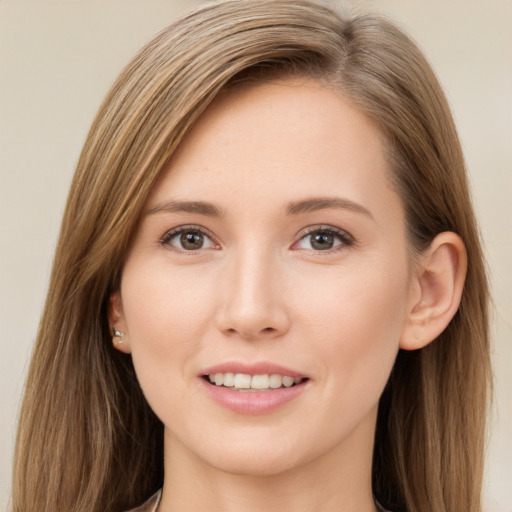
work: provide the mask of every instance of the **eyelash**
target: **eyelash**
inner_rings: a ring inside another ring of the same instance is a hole
[[[171,249],[177,252],[182,252],[190,254],[195,254],[199,251],[205,249],[202,247],[196,250],[189,250],[177,248],[171,245],[172,240],[178,236],[188,232],[195,232],[203,236],[210,241],[212,245],[216,248],[220,247],[210,232],[204,228],[200,226],[194,225],[186,225],[184,226],[180,226],[169,231],[164,234],[160,241],[160,244],[166,246],[170,246]]]
[[[332,226],[317,225],[306,228],[298,234],[298,239],[290,247],[299,250],[296,246],[308,237],[316,233],[321,233],[330,236],[332,236],[338,240],[339,244],[331,248],[322,250],[313,248],[304,250],[317,254],[328,254],[342,250],[354,245],[355,241],[350,234],[343,230]],[[177,236],[189,232],[194,232],[199,234],[208,239],[213,246],[207,248],[220,248],[220,246],[215,240],[212,234],[203,227],[195,225],[180,226],[169,231],[164,234],[160,241],[161,245],[169,247],[177,252],[181,252],[189,254],[195,254],[199,251],[206,249],[205,247],[201,247],[196,250],[189,250],[182,248],[173,247],[171,243]]]
[[[314,225],[306,228],[299,233],[297,241],[293,243],[292,247],[297,245],[306,238],[316,233],[320,233],[329,235],[335,237],[340,243],[333,248],[322,250],[308,249],[304,249],[316,254],[330,254],[345,249],[354,245],[355,244],[355,240],[352,235],[342,229],[327,225]]]

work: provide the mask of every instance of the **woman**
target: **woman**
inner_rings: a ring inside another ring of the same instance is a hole
[[[458,138],[444,96],[429,66],[412,42],[389,22],[373,16],[344,17],[306,1],[230,1],[205,6],[157,35],[122,72],[102,105],[85,144],[69,196],[20,419],[13,491],[14,510],[128,510],[155,494],[147,509],[170,510],[356,510],[431,511],[480,510],[484,425],[489,379],[487,281]]]

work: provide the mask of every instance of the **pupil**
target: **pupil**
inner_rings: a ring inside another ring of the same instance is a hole
[[[194,232],[188,231],[190,232],[185,232],[181,234],[180,240],[183,248],[190,250],[194,250],[202,248],[203,243],[203,237],[199,232]]]
[[[323,232],[325,233],[318,233],[312,236],[311,244],[314,249],[321,250],[326,250],[332,248],[334,244],[334,236],[331,234]]]

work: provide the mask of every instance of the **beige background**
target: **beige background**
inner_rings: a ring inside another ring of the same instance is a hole
[[[16,416],[29,356],[43,302],[61,215],[74,166],[89,125],[105,92],[122,67],[140,46],[178,14],[196,5],[198,1],[113,0],[0,0],[0,388],[0,509],[4,509],[8,496]],[[487,512],[512,512],[511,486],[512,482],[512,227],[512,1],[430,0],[372,0],[363,5],[388,13],[410,32],[427,54],[446,89],[459,128],[471,174],[476,206],[481,221],[493,283],[496,306],[494,362],[496,373],[496,398],[489,440],[485,498]]]

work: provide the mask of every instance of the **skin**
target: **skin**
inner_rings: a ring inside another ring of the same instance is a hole
[[[429,342],[453,314],[464,268],[463,250],[453,233],[439,239],[422,267],[411,261],[401,200],[390,184],[383,137],[376,126],[338,93],[311,80],[291,80],[242,88],[218,97],[187,136],[153,190],[123,270],[120,290],[112,295],[109,321],[125,333],[120,350],[131,352],[139,381],[150,405],[165,425],[165,482],[160,512],[176,510],[229,511],[375,511],[371,487],[371,462],[378,402],[401,344],[417,349]],[[290,368],[309,378],[298,397],[268,414],[239,414],[216,403],[206,392],[200,372],[211,365],[234,361],[250,363],[266,361]],[[184,229],[204,232],[201,249],[190,250],[179,241]],[[333,248],[319,249],[310,233],[329,228],[341,231],[332,235]],[[444,309],[439,306],[451,287],[423,270],[434,259],[452,284]],[[175,202],[207,202],[219,212],[179,210]],[[303,202],[328,198],[342,201],[337,204],[317,204],[315,209],[305,208]],[[445,316],[433,329],[434,306]]]

